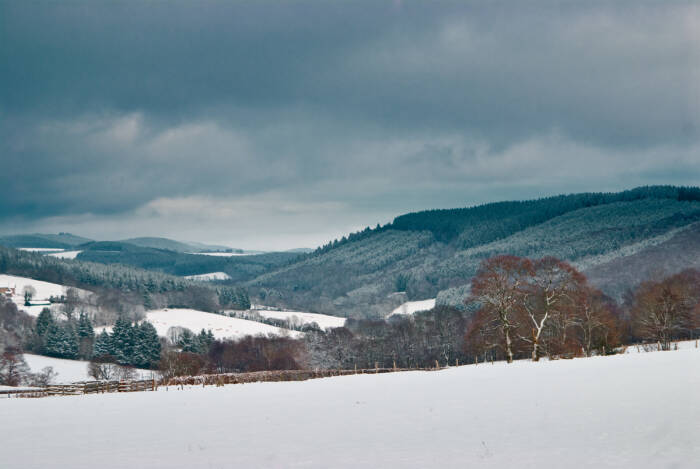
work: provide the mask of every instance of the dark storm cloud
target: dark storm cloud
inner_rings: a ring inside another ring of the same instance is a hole
[[[275,219],[279,205],[295,202],[288,212],[313,225],[333,215],[354,225],[382,221],[404,211],[437,206],[459,206],[489,200],[577,190],[617,189],[645,183],[699,183],[700,13],[695,3],[587,2],[383,2],[379,1],[195,2],[0,2],[0,153],[5,170],[0,175],[3,230],[49,220],[57,226],[80,219],[87,225],[126,216],[138,221],[182,207],[183,214],[199,211],[193,206],[236,206],[256,217]]]

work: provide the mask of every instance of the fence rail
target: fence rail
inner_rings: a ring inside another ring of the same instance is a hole
[[[160,386],[183,386],[187,385],[218,386],[229,384],[237,384],[261,382],[303,381],[312,379],[360,374],[374,374],[407,371],[433,371],[440,368],[381,368],[377,367],[372,369],[338,370],[291,370],[212,374],[193,376],[174,377],[158,380],[154,379],[140,380],[85,381],[68,384],[50,385],[44,388],[5,390],[0,390],[0,396],[15,397],[33,397],[64,396],[121,392],[132,392],[155,391]]]

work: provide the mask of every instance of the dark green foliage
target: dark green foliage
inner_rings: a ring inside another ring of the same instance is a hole
[[[55,322],[52,314],[49,308],[43,308],[37,318],[35,329],[38,336],[45,337],[47,333],[50,328]]]
[[[112,356],[114,355],[114,348],[112,344],[112,340],[110,334],[105,331],[103,331],[96,337],[94,345],[93,354],[95,357]]]
[[[108,264],[122,264],[179,276],[195,275],[221,271],[226,272],[231,278],[230,282],[248,280],[273,268],[284,265],[298,258],[301,254],[287,252],[273,253],[245,256],[212,256],[191,254],[174,250],[138,246],[123,242],[96,242],[80,247],[84,250],[78,256],[78,260]]]
[[[161,349],[161,345],[155,327],[151,324],[144,321],[139,325],[134,327],[135,339],[133,357],[130,363],[136,366],[148,368],[155,366],[160,359]]]
[[[79,357],[85,359],[90,359],[92,356],[95,338],[94,330],[91,322],[86,314],[81,312],[78,319],[77,330],[79,349]]]
[[[411,277],[410,274],[403,273],[399,273],[396,278],[395,287],[395,291],[398,292],[405,292],[407,289],[409,281]]]
[[[372,230],[368,229],[332,243],[290,266],[261,276],[247,283],[250,293],[270,305],[360,318],[383,317],[402,301],[393,293],[404,288],[409,300],[419,300],[438,296],[451,299],[449,304],[459,306],[463,303],[464,286],[468,285],[482,259],[505,253],[519,256],[536,258],[552,256],[587,266],[621,257],[625,248],[642,249],[657,242],[656,238],[678,228],[685,228],[700,220],[700,202],[693,201],[699,189],[659,186],[640,188],[614,194],[575,194],[522,202],[503,202],[462,209],[424,211],[397,217],[392,223]]]
[[[115,324],[111,335],[112,341],[112,346],[114,351],[114,355],[120,364],[130,364],[133,360],[134,353],[135,335],[134,328],[129,321],[122,317],[120,317]]]
[[[78,357],[79,347],[78,336],[73,326],[68,322],[61,324],[54,324],[50,326],[47,332],[46,339],[45,351],[47,355],[62,358],[74,359]]]
[[[10,235],[0,237],[0,245],[8,247],[27,247],[53,249],[69,249],[79,245],[90,241],[89,239],[73,235],[69,233],[61,233],[57,234],[32,234]]]
[[[122,265],[106,265],[46,256],[36,253],[0,247],[0,272],[30,277],[36,279],[91,290],[101,289],[116,290],[126,293],[157,294],[166,297],[170,303],[185,307],[215,311],[223,307],[233,308],[237,307],[244,308],[248,305],[247,296],[240,288],[222,285],[213,286],[170,275],[135,268]],[[246,302],[240,305],[233,303],[223,305],[217,304],[220,295]]]
[[[114,326],[111,334],[104,331],[96,338],[94,346],[94,357],[114,357],[118,364],[150,368],[156,366],[160,359],[161,345],[155,327],[151,324],[145,321],[140,324],[134,324],[122,317],[118,319]]]

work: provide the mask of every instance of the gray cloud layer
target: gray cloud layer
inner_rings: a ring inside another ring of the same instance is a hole
[[[94,236],[148,234],[203,239],[253,247],[283,247],[322,242],[329,237],[415,209],[466,205],[495,199],[528,197],[579,190],[611,190],[651,183],[700,184],[700,10],[696,3],[586,2],[339,2],[311,1],[263,2],[0,2],[0,153],[4,169],[0,174],[0,230],[7,232],[33,228],[70,229]]]

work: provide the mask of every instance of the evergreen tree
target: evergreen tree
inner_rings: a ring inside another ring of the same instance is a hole
[[[92,357],[95,336],[93,327],[91,322],[87,315],[81,312],[78,320],[77,331],[79,347],[79,355],[81,358],[88,359]]]
[[[148,322],[144,322],[140,325],[134,327],[136,340],[135,341],[133,360],[133,365],[145,367],[153,367],[160,359],[160,353],[161,347],[157,332],[154,326]]]
[[[78,337],[73,327],[68,323],[60,325],[54,323],[49,328],[46,337],[46,341],[45,350],[48,355],[63,358],[69,358],[73,359],[77,357],[78,353]]]
[[[49,308],[43,308],[38,317],[37,317],[35,329],[37,334],[41,337],[45,337],[49,329],[55,322]]]
[[[114,354],[120,364],[128,364],[132,363],[134,350],[135,334],[134,328],[129,321],[122,317],[120,317],[116,322],[111,337]]]
[[[211,330],[207,331],[203,328],[197,338],[198,346],[198,353],[203,354],[207,353],[209,351],[209,347],[214,339]]]
[[[78,330],[77,330],[79,338],[86,338],[93,339],[95,335],[94,330],[92,324],[90,320],[85,313],[81,312],[79,317],[78,324]]]
[[[93,354],[96,357],[100,357],[108,355],[114,355],[114,349],[112,345],[112,339],[109,333],[103,330],[96,338],[94,343]]]
[[[199,353],[199,343],[198,336],[194,335],[189,329],[184,329],[180,336],[178,344],[181,348],[183,352],[188,352]]]

